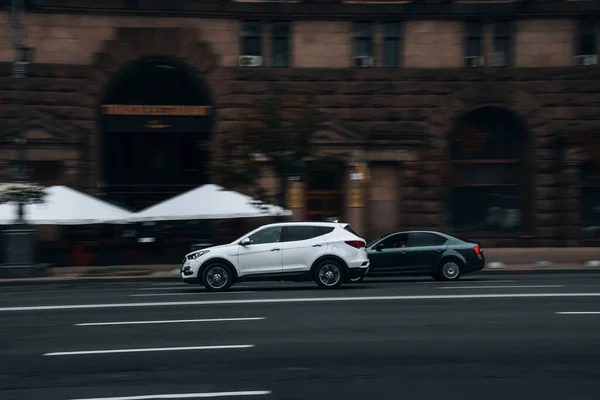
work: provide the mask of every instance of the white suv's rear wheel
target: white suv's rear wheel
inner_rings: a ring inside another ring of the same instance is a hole
[[[206,267],[203,273],[203,282],[207,290],[212,291],[224,291],[228,289],[233,283],[233,275],[230,268],[226,265],[222,263],[214,263]]]
[[[342,266],[338,262],[331,260],[327,260],[320,263],[315,270],[315,280],[318,285],[322,288],[328,288],[326,289],[336,288],[340,287],[343,281],[344,277],[344,271]]]

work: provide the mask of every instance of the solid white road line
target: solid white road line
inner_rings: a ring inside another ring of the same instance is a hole
[[[183,296],[189,295],[212,294],[236,294],[253,293],[256,291],[236,291],[218,292],[214,292],[198,291],[196,292],[174,293],[156,293],[132,294],[128,296],[133,297],[144,297],[167,296]]]
[[[73,399],[74,400],[141,400],[164,399],[178,399],[201,398],[233,397],[238,396],[254,396],[267,395],[271,394],[271,391],[240,391],[236,392],[224,392],[202,393],[169,394],[161,394],[137,396],[115,397],[89,398]]]
[[[596,315],[600,314],[600,311],[591,311],[589,312],[556,312],[556,314],[563,315]]]
[[[59,356],[82,355],[105,354],[128,353],[153,352],[183,351],[202,350],[210,350],[233,349],[251,348],[255,345],[218,345],[214,346],[202,346],[180,347],[153,348],[116,349],[83,351],[61,352],[44,353],[43,356]]]
[[[438,289],[496,289],[517,288],[554,288],[563,287],[566,285],[506,285],[499,285],[463,286],[458,285],[454,286],[446,286],[438,287]]]
[[[200,319],[178,320],[168,320],[146,321],[133,321],[111,322],[85,323],[74,324],[77,326],[98,326],[121,325],[131,325],[154,324],[186,323],[207,322],[219,322],[242,321],[249,321],[264,320],[266,317],[251,317],[245,318],[241,317],[239,318],[230,318],[208,319]]]
[[[398,296],[332,297],[310,298],[273,298],[251,299],[206,300],[186,301],[122,303],[86,304],[64,305],[26,306],[4,307],[0,308],[0,312],[31,311],[62,310],[87,309],[126,308],[184,306],[207,305],[225,305],[305,303],[346,302],[377,301],[400,301],[423,300],[481,299],[537,298],[594,297],[600,297],[600,291],[591,293],[532,293],[480,294],[434,295]]]
[[[190,285],[181,284],[177,285],[169,284],[170,285],[165,285],[160,287],[140,288],[136,288],[137,291],[150,291],[169,290],[186,289],[190,289]],[[240,289],[249,288],[249,286],[237,286],[236,284],[235,289]]]

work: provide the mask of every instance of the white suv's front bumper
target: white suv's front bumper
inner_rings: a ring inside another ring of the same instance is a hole
[[[180,274],[182,279],[185,281],[193,280],[197,280],[198,276],[197,276],[199,268],[199,265],[192,260],[186,260],[184,264],[182,266],[180,270]]]

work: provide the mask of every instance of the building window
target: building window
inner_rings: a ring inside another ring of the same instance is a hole
[[[289,22],[277,22],[272,25],[271,30],[272,61],[272,66],[277,67],[290,67],[290,48],[291,26]]]
[[[59,185],[63,183],[64,163],[60,161],[27,161],[27,169],[31,181],[46,187],[55,185]],[[17,168],[20,164],[14,163],[12,168]]]
[[[468,113],[461,119],[452,133],[450,146],[452,159],[450,181],[450,208],[453,233],[462,234],[515,234],[528,230],[530,226],[530,204],[531,184],[528,172],[529,148],[528,133],[520,120],[512,111],[502,108],[490,106],[484,106]]]
[[[401,63],[400,54],[402,39],[402,23],[394,22],[383,23],[382,30],[382,39],[383,43],[382,48],[382,66],[387,67],[400,67]]]
[[[592,20],[579,20],[577,26],[577,37],[575,61],[576,65],[594,65],[598,64],[597,53],[596,23]]]
[[[483,67],[484,63],[483,29],[484,25],[481,21],[469,21],[465,23],[464,61],[464,67]]]
[[[354,47],[353,51],[354,61],[354,66],[372,66],[373,46],[373,24],[370,22],[358,22],[354,24],[354,31],[353,35]]]
[[[241,56],[262,56],[262,27],[260,22],[256,21],[245,21],[242,23],[241,38]]]
[[[493,50],[492,65],[496,67],[507,67],[512,65],[512,39],[513,35],[512,30],[512,23],[508,21],[500,21],[493,24]]]

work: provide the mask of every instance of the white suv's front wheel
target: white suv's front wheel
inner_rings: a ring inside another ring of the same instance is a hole
[[[211,264],[204,269],[203,276],[203,281],[204,285],[208,291],[224,291],[228,289],[233,283],[233,275],[230,268],[225,264],[216,262],[216,263]]]
[[[328,289],[340,287],[343,281],[344,277],[344,272],[343,267],[336,261],[330,260],[326,260],[318,264],[315,270],[315,280],[319,287]]]

